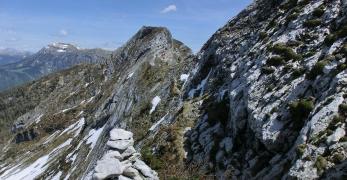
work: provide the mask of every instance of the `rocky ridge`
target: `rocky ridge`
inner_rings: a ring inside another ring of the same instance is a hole
[[[122,47],[113,53],[106,63],[90,65],[80,65],[65,71],[45,77],[28,85],[1,94],[1,106],[5,107],[0,114],[5,120],[1,125],[4,134],[1,142],[3,146],[2,152],[6,152],[0,157],[2,162],[0,175],[1,179],[21,178],[25,176],[50,179],[56,177],[78,179],[92,179],[98,161],[109,150],[109,146],[116,146],[115,142],[111,141],[107,144],[109,131],[115,127],[121,127],[132,130],[134,134],[134,143],[146,137],[149,128],[158,121],[158,117],[164,116],[169,106],[173,106],[179,103],[180,89],[184,82],[179,80],[181,75],[189,71],[193,64],[193,56],[190,49],[178,41],[173,39],[169,31],[165,28],[143,27],[137,34]],[[32,129],[36,137],[32,140],[15,143],[14,138]],[[134,162],[135,169],[139,169],[143,176],[149,176],[147,167],[140,159]],[[13,120],[16,127],[20,127],[21,131],[17,131],[11,136],[9,135]],[[23,106],[16,106],[19,102],[23,102]],[[21,154],[26,154],[24,158]]]
[[[29,123],[39,119],[40,126],[51,125],[45,133],[38,133],[36,140],[18,144],[10,143],[9,139],[5,139],[0,168],[0,178],[8,178],[18,176],[18,172],[26,172],[26,167],[47,167],[39,170],[36,177],[53,179],[53,177],[82,179],[105,178],[111,173],[114,179],[123,178],[124,172],[123,168],[108,168],[107,164],[123,167],[120,160],[116,160],[123,150],[133,146],[136,151],[141,154],[141,166],[147,165],[157,172],[160,178],[172,177],[177,178],[198,178],[204,176],[215,176],[220,179],[346,179],[346,141],[347,93],[346,84],[347,2],[343,0],[257,0],[215,33],[195,58],[186,46],[171,37],[170,32],[164,28],[144,27],[122,47],[115,51],[106,65],[99,67],[102,80],[89,82],[92,86],[81,87],[84,82],[71,81],[71,84],[79,84],[80,89],[65,89],[75,101],[62,102],[67,97],[56,92],[51,94],[62,98],[55,101],[62,107],[52,107],[51,111],[46,110],[47,101],[38,100],[42,106],[10,118],[8,125],[15,119],[24,121],[27,130],[34,126]],[[9,156],[12,149],[17,149],[25,143],[31,147],[22,153],[36,154],[36,160],[19,161],[21,156],[15,155]],[[47,141],[51,143],[47,146],[53,151],[48,151],[50,163],[40,163],[47,153],[36,149]],[[11,98],[23,99],[10,93],[1,95],[4,107]],[[121,137],[112,137],[113,128],[124,129],[133,133],[123,132]],[[95,93],[89,96],[81,95],[81,88]],[[51,122],[62,116],[67,124]],[[46,114],[54,114],[53,118],[39,117],[39,112]],[[62,75],[73,79],[76,70],[72,68],[70,76]],[[77,156],[71,161],[66,161],[72,154]],[[102,82],[104,88],[98,88],[98,82]],[[81,163],[81,156],[85,158],[87,163]],[[136,160],[131,162],[132,167],[136,166]],[[72,87],[65,84],[64,88]],[[42,95],[42,100],[48,95]]]

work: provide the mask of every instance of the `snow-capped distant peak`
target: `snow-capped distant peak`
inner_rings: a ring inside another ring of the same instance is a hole
[[[72,49],[76,50],[74,49],[79,49],[74,46],[70,44],[64,43],[53,43],[49,45],[45,48],[48,49],[53,50],[59,52],[66,52],[66,50]]]

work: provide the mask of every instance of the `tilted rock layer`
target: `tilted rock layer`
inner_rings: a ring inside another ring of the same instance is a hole
[[[160,178],[197,178],[203,176],[215,176],[220,179],[346,179],[347,140],[346,133],[347,101],[347,0],[257,0],[215,33],[195,57],[187,47],[172,38],[167,29],[144,27],[122,47],[115,51],[106,63],[83,67],[79,66],[60,74],[52,75],[29,85],[1,95],[0,107],[7,107],[0,111],[0,116],[7,120],[1,126],[10,128],[15,121],[13,138],[1,138],[2,148],[0,178],[7,179],[24,176],[31,172],[31,176],[45,178],[59,177],[76,179],[107,178],[109,174],[118,179],[135,178],[139,172],[142,178],[151,177],[150,169],[155,170]],[[35,137],[17,144],[12,140],[20,133],[32,130]],[[123,168],[122,153],[136,154],[135,160],[130,163],[131,168]],[[80,73],[94,73],[87,78],[79,80]],[[17,107],[14,101],[23,102],[37,102]],[[116,126],[131,132],[113,130]],[[27,148],[16,154],[13,149]],[[25,153],[30,154],[32,158],[22,158]],[[34,89],[44,89],[35,93]]]

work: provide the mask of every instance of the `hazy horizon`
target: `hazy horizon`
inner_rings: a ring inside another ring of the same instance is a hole
[[[143,26],[160,26],[168,28],[176,39],[181,41],[193,49],[194,52],[198,51],[201,47],[217,29],[224,25],[230,18],[234,16],[251,3],[251,0],[231,1],[233,0],[219,0],[211,2],[206,0],[201,1],[167,0],[149,3],[141,1],[122,1],[108,0],[102,1],[89,0],[83,1],[79,0],[75,1],[62,0],[57,2],[38,0],[29,1],[9,0],[0,0],[1,5],[0,10],[0,49],[12,48],[17,50],[35,52],[45,46],[54,42],[60,42],[69,43],[84,48],[101,48],[111,50],[115,49],[123,44],[135,33]]]

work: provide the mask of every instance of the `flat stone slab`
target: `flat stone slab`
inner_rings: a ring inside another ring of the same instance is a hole
[[[114,140],[112,141],[119,140],[128,140],[133,139],[133,133],[122,129],[114,128],[116,129],[112,129],[110,132],[110,140]]]

